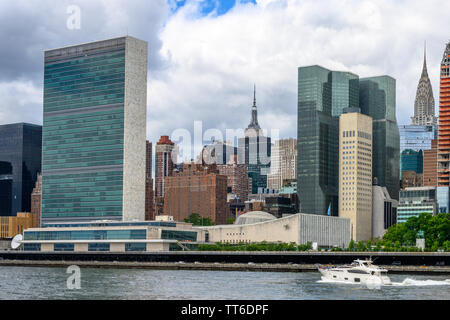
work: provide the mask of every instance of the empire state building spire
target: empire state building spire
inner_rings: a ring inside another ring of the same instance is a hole
[[[424,51],[424,60],[422,72],[417,89],[417,90],[414,108],[414,116],[412,119],[412,125],[437,125],[437,119],[435,115],[435,103],[431,83],[428,74],[427,70],[426,55],[426,45]]]
[[[252,109],[252,115],[251,122],[248,127],[247,129],[254,129],[257,131],[259,131],[261,129],[258,123],[257,115],[256,96],[256,85],[254,85],[254,99]]]

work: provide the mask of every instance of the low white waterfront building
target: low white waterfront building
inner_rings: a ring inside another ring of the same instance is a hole
[[[291,215],[278,219],[265,212],[250,212],[238,217],[234,225],[224,225],[205,227],[200,227],[208,232],[209,242],[216,243],[216,242],[236,244],[241,243],[274,242],[281,242],[288,243],[295,242],[296,244],[317,243],[319,247],[347,247],[350,241],[350,219],[329,216],[308,214],[300,214]]]
[[[102,221],[75,223],[48,224],[41,228],[32,228],[25,230],[21,243],[25,251],[55,252],[59,251],[86,252],[111,252],[170,251],[187,249],[192,244],[205,242],[205,231],[197,228],[193,228],[192,224],[175,222],[169,221],[134,221],[130,222]]]

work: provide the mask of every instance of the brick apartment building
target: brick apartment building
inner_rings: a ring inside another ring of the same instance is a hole
[[[165,178],[164,193],[164,214],[173,216],[175,221],[183,221],[193,213],[196,213],[205,218],[210,218],[216,225],[225,224],[229,214],[227,203],[227,176],[221,175],[215,165],[208,166],[192,163],[183,164],[183,170]]]
[[[154,196],[155,202],[155,215],[163,215],[164,196],[165,182],[166,177],[171,176],[175,166],[172,153],[176,145],[170,140],[168,136],[161,136],[159,141],[156,145],[155,150],[155,192]]]
[[[237,156],[231,156],[230,160],[227,164],[221,165],[217,165],[220,174],[227,176],[227,181],[228,193],[235,194],[239,198],[242,203],[248,200],[249,187],[248,166],[247,164],[237,164]]]
[[[42,175],[38,174],[36,183],[31,195],[31,213],[35,215],[36,222],[36,226],[41,226],[41,209],[42,189]]]
[[[423,186],[430,186],[434,187],[437,186],[437,163],[438,153],[437,146],[438,144],[436,139],[432,141],[432,146],[431,150],[424,150],[423,169]]]

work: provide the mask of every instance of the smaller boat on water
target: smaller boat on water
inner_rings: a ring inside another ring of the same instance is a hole
[[[325,278],[329,280],[339,281],[347,283],[354,283],[382,285],[391,285],[392,283],[390,279],[387,275],[387,270],[374,265],[371,260],[354,260],[353,264],[338,267],[332,266],[326,266],[318,265],[318,270],[323,276]]]

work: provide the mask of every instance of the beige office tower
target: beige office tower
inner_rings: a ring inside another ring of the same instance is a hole
[[[339,122],[339,186],[339,217],[349,218],[351,223],[351,238],[356,241],[366,241],[371,239],[372,227],[372,118],[355,111],[354,109],[349,109],[349,112],[341,115]]]
[[[267,176],[267,188],[271,189],[280,190],[286,183],[297,179],[297,173],[296,169],[297,159],[297,139],[291,138],[285,139],[277,140],[272,148],[271,161],[270,168],[270,172]]]

